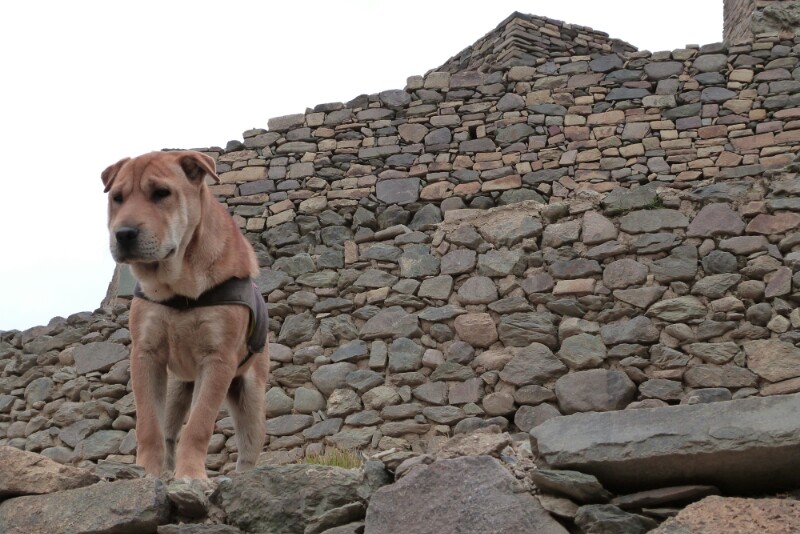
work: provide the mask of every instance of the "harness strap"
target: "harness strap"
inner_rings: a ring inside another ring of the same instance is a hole
[[[241,368],[254,354],[262,351],[266,345],[268,326],[268,315],[265,302],[254,282],[249,278],[231,278],[204,292],[196,299],[178,295],[163,301],[156,301],[149,298],[144,294],[137,280],[133,293],[135,297],[179,310],[185,310],[202,307],[233,304],[247,306],[249,313],[249,322],[247,340],[248,351],[243,360],[238,364]]]

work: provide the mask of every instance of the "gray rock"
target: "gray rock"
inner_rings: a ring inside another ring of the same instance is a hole
[[[267,417],[276,417],[276,416],[289,414],[292,410],[293,406],[293,400],[286,394],[284,390],[279,387],[270,387],[266,394],[266,403]]]
[[[6,498],[21,495],[44,494],[87,486],[96,483],[100,478],[86,470],[59,464],[49,459],[33,453],[6,446],[0,446],[0,498]]]
[[[659,331],[652,322],[651,320],[646,317],[640,315],[628,320],[624,320],[617,323],[603,325],[600,330],[601,338],[606,345],[614,345],[624,343],[655,343],[659,338]]]
[[[366,369],[360,369],[349,373],[346,377],[346,382],[348,386],[354,388],[360,395],[371,389],[379,385],[383,384],[384,380],[383,375],[374,371]]]
[[[556,381],[555,390],[561,412],[567,414],[578,412],[621,410],[633,400],[636,393],[636,386],[624,372],[601,369],[595,369],[584,371],[580,371],[563,376]]]
[[[398,277],[384,271],[377,269],[368,269],[362,273],[354,283],[355,287],[372,288],[390,287],[398,281]]]
[[[410,178],[406,178],[378,181],[376,185],[376,197],[382,202],[388,204],[406,205],[415,202],[419,199],[420,183],[420,179],[415,177]]]
[[[758,382],[758,376],[750,370],[734,365],[719,366],[715,365],[700,364],[691,366],[685,371],[683,378],[685,382],[688,386],[705,388],[710,387],[724,387],[728,388],[755,387]]]
[[[119,447],[127,435],[127,432],[116,430],[101,430],[92,434],[88,437],[77,444],[74,453],[76,458],[87,460],[95,460],[106,457],[110,454],[117,454],[119,451]]]
[[[614,213],[640,209],[649,206],[654,205],[658,199],[655,186],[643,186],[630,189],[621,187],[613,190],[607,194],[603,201],[605,208],[608,212]]]
[[[323,395],[327,396],[331,394],[334,390],[346,386],[346,376],[357,369],[355,364],[348,362],[339,362],[321,366],[312,373],[311,380],[314,385]]]
[[[760,340],[747,341],[743,344],[747,358],[747,364],[748,368],[763,378],[771,382],[777,382],[800,376],[800,349],[790,343],[774,339]]]
[[[272,436],[286,436],[298,433],[312,425],[314,421],[312,415],[285,415],[266,420],[266,434]]]
[[[523,386],[533,384],[543,384],[549,380],[565,374],[569,369],[557,358],[553,354],[549,348],[543,344],[534,342],[517,353],[504,367],[500,374],[500,378],[506,382],[518,386]]]
[[[345,388],[334,390],[328,398],[326,412],[329,417],[342,417],[361,410],[362,406],[360,397],[356,392],[350,389]]]
[[[645,64],[644,70],[648,78],[652,80],[661,80],[680,74],[683,70],[683,63],[676,61],[663,61],[661,62],[650,62]]]
[[[325,399],[321,393],[315,389],[304,387],[299,387],[294,391],[293,409],[297,412],[303,414],[310,414],[316,411],[324,410],[326,405]],[[267,402],[268,411],[270,406],[270,402],[268,397]],[[279,415],[285,415],[290,412],[286,412]]]
[[[404,534],[420,534],[434,532],[544,532],[557,534],[566,532],[541,506],[531,495],[520,491],[514,478],[497,459],[487,456],[474,456],[438,461],[428,466],[418,466],[396,483],[378,490],[370,500],[365,523],[365,534],[395,534],[399,525],[403,525]],[[401,501],[404,506],[396,506]]]
[[[697,261],[698,257],[696,247],[689,245],[683,245],[674,248],[669,256],[653,262],[650,267],[650,271],[658,282],[687,281],[693,281],[697,272]]]
[[[301,465],[263,466],[238,474],[235,478],[225,479],[220,483],[216,500],[227,515],[227,522],[247,532],[269,532],[277,534],[288,534],[303,533],[310,524],[335,509],[355,503],[361,503],[359,489],[366,486],[362,470],[316,465]],[[350,522],[349,518],[342,521]]]
[[[399,260],[401,276],[405,278],[420,278],[439,274],[440,264],[440,259],[428,253],[428,247],[424,245],[407,248]]]
[[[645,381],[639,386],[639,390],[642,396],[646,398],[650,398],[659,399],[664,401],[679,400],[683,397],[683,389],[681,383],[673,380],[661,379],[656,378]]]
[[[603,271],[603,282],[606,287],[610,289],[618,289],[627,287],[633,285],[641,285],[646,281],[648,272],[648,267],[630,258],[626,258],[620,260],[614,261],[606,265]]]
[[[78,374],[85,374],[97,371],[103,372],[107,371],[116,363],[129,357],[129,349],[125,345],[109,342],[92,342],[87,344],[76,347],[72,353],[75,363],[75,367]]]
[[[581,333],[567,338],[562,343],[557,356],[568,365],[572,369],[582,369],[598,367],[605,359],[607,355],[607,351],[605,346],[600,338],[591,334]]]
[[[543,228],[541,222],[527,214],[512,212],[505,212],[502,217],[497,217],[480,226],[478,230],[483,238],[489,243],[499,247],[505,246],[510,247],[521,241],[525,238],[534,237],[541,235]]]
[[[630,534],[645,534],[658,526],[658,522],[651,518],[626,512],[614,505],[608,504],[602,505],[594,504],[580,507],[575,517],[575,524],[579,526],[584,533],[591,534],[609,533]]]
[[[620,230],[632,234],[643,233],[656,232],[661,230],[683,228],[687,227],[689,223],[688,219],[680,211],[669,209],[653,209],[651,210],[638,210],[625,215],[620,218]]]
[[[406,372],[418,370],[422,364],[422,355],[424,351],[423,347],[417,344],[409,338],[402,337],[392,342],[389,348],[389,363],[388,368],[390,372]]]
[[[475,251],[467,249],[457,249],[447,253],[447,254],[441,258],[440,273],[450,275],[471,272],[475,267],[477,259],[477,255]]]
[[[738,272],[738,267],[736,257],[729,252],[718,250],[714,250],[702,258],[701,262],[703,269],[707,275],[727,273],[734,273]]]
[[[498,334],[500,339],[506,346],[517,347],[524,347],[534,343],[540,343],[552,349],[557,347],[557,329],[554,323],[556,318],[553,314],[546,313],[530,312],[512,314],[502,317],[498,326]]]
[[[727,55],[723,54],[706,54],[698,56],[694,61],[692,66],[701,72],[715,72],[724,69],[727,65]]]
[[[545,493],[553,493],[568,497],[580,503],[607,503],[612,496],[600,483],[595,476],[575,471],[563,470],[537,469],[531,472],[531,478],[538,488]]]
[[[554,405],[547,403],[543,403],[535,406],[521,406],[516,412],[514,418],[514,423],[521,432],[528,432],[533,428],[552,418],[562,416],[561,412]]]
[[[526,259],[521,251],[493,250],[479,256],[478,261],[478,274],[482,276],[497,277],[503,277],[512,274],[519,276],[523,275],[526,265]]]
[[[331,361],[335,363],[342,361],[355,361],[369,357],[369,350],[365,341],[356,339],[346,343],[336,350],[330,357]]]
[[[687,229],[687,236],[694,237],[731,236],[741,235],[745,229],[745,224],[740,215],[729,206],[731,205],[724,203],[708,204],[701,209],[689,225]]]
[[[418,320],[416,316],[409,314],[400,306],[394,306],[383,309],[371,318],[364,324],[359,333],[360,338],[366,340],[388,337],[406,337],[419,335]],[[419,318],[423,318],[421,313]]]
[[[647,317],[653,317],[668,322],[676,323],[685,322],[705,317],[707,310],[705,306],[695,297],[691,296],[684,296],[676,298],[664,300],[657,303],[650,307],[646,313]]]
[[[278,336],[278,342],[286,345],[292,347],[306,341],[310,341],[316,331],[318,323],[314,315],[307,311],[300,314],[291,315],[285,319]]]
[[[606,487],[616,491],[624,491],[698,483],[712,479],[723,492],[764,491],[793,486],[796,482],[795,475],[800,464],[800,436],[796,431],[796,415],[800,407],[800,394],[769,397],[754,397],[722,403],[686,405],[659,408],[573,415],[550,420],[532,430],[531,435],[542,460],[551,468],[567,467],[595,475]],[[737,465],[737,469],[728,469],[728,465]]]
[[[81,488],[67,490],[45,495],[23,496],[6,500],[0,503],[0,524],[5,534],[50,534],[155,532],[158,525],[167,523],[170,511],[164,483],[157,479],[147,478],[138,480],[124,480],[107,483],[100,483]]]
[[[471,276],[462,284],[458,291],[459,302],[464,305],[473,304],[487,304],[496,301],[498,297],[497,289],[492,279],[485,276]]]
[[[719,274],[707,276],[697,281],[693,286],[691,290],[692,294],[701,295],[713,299],[717,299],[723,297],[728,291],[739,283],[741,276],[737,274]]]
[[[441,275],[435,277],[424,279],[421,284],[418,291],[418,296],[422,298],[431,298],[441,300],[447,300],[453,288],[453,278],[449,275]]]

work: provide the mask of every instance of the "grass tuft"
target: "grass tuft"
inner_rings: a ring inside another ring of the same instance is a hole
[[[300,463],[307,464],[332,466],[350,469],[360,468],[364,461],[362,457],[357,451],[335,448],[330,448],[321,454],[310,454],[303,459]]]

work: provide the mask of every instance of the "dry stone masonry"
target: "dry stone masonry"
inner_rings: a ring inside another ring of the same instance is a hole
[[[267,401],[267,445],[261,463],[289,463],[332,446],[376,453],[391,470],[439,449],[453,437],[497,426],[520,444],[531,430],[545,460],[562,469],[594,459],[558,460],[558,438],[573,421],[602,416],[609,420],[655,417],[677,406],[708,417],[698,405],[733,400],[757,407],[767,398],[800,392],[800,232],[800,40],[791,32],[767,31],[749,40],[649,53],[589,29],[516,12],[478,42],[427,75],[409,77],[407,87],[316,106],[303,113],[270,119],[267,129],[253,129],[226,146],[201,149],[215,158],[222,184],[210,186],[256,249],[262,270],[257,282],[269,305],[272,363]],[[111,478],[134,478],[135,410],[130,390],[128,300],[111,296],[100,310],[55,319],[46,326],[0,334],[0,442]],[[620,521],[633,533],[655,527],[654,519],[621,511],[667,500],[695,500],[718,491],[726,482],[704,487],[701,475],[690,489],[669,489],[609,505],[605,489],[593,497],[541,496],[546,511],[582,526]],[[210,444],[207,468],[213,475],[230,473],[237,457],[231,419],[222,412]],[[511,491],[492,459],[475,460],[476,476]],[[773,431],[790,434],[799,396],[790,396]],[[449,479],[454,462],[408,476],[410,480]],[[234,498],[229,504],[243,532],[258,520]],[[377,524],[392,524],[393,517],[381,503],[365,515]],[[798,468],[797,439],[775,444],[789,447],[785,470]],[[590,465],[610,488],[626,490],[632,485]],[[748,449],[726,430],[707,439]],[[161,504],[163,489],[153,484],[139,488]],[[545,474],[536,481],[537,488],[561,484]],[[528,525],[548,521],[533,516],[512,518]],[[511,440],[482,455],[497,457]],[[666,475],[652,484],[680,484]],[[237,490],[223,486],[222,501]],[[163,517],[162,503],[149,517]],[[583,481],[579,472],[568,485]]]

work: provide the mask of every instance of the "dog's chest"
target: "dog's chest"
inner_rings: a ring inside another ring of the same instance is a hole
[[[178,310],[137,299],[131,309],[131,333],[133,341],[141,351],[165,361],[170,372],[178,379],[188,381],[196,380],[202,372],[204,364],[209,358],[221,358],[236,365],[246,352],[246,332],[249,316],[247,309],[242,306],[230,305],[211,306],[184,310]]]

